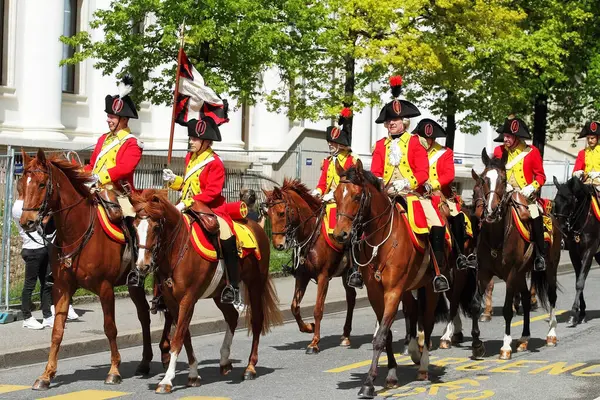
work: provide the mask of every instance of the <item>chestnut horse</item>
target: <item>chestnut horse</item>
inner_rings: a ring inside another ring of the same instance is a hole
[[[346,293],[347,307],[346,319],[341,340],[341,346],[349,347],[353,313],[356,301],[356,290],[348,286],[345,272],[349,269],[347,263],[342,261],[343,257],[342,249],[338,250],[332,248],[322,234],[321,225],[324,212],[321,201],[312,196],[306,186],[298,180],[285,179],[282,188],[276,188],[272,191],[265,191],[268,214],[271,221],[272,231],[272,242],[275,249],[282,250],[292,248],[296,253],[293,259],[298,265],[295,271],[295,289],[291,309],[301,332],[313,333],[313,338],[306,350],[307,355],[319,353],[320,329],[329,283],[332,278],[341,276]],[[314,309],[314,323],[308,324],[303,321],[300,312],[300,304],[303,298],[307,286],[311,278],[317,280],[317,297]]]
[[[554,183],[557,188],[553,213],[559,221],[561,234],[565,241],[576,276],[576,294],[567,326],[574,327],[586,320],[586,305],[583,294],[586,279],[591,267],[593,259],[600,263],[600,254],[598,250],[600,246],[600,224],[592,209],[592,196],[597,196],[596,191],[592,185],[586,185],[577,177],[573,177],[563,184],[559,184],[555,176]]]
[[[212,281],[217,272],[218,263],[209,261],[198,254],[190,244],[190,235],[183,216],[179,210],[169,202],[166,195],[156,190],[145,190],[140,194],[133,195],[132,202],[137,214],[135,224],[137,228],[140,248],[136,266],[144,275],[156,268],[155,275],[159,280],[166,305],[175,322],[176,328],[170,347],[170,357],[167,371],[156,389],[156,393],[171,393],[177,359],[183,345],[189,335],[188,330],[195,305],[200,298],[212,298],[223,314],[228,327],[221,350],[220,370],[225,375],[232,371],[232,365],[229,358],[231,344],[238,320],[238,313],[233,305],[220,303],[220,294],[225,284],[224,276],[218,281]],[[247,329],[253,333],[252,346],[248,364],[243,375],[244,379],[254,379],[256,375],[255,366],[258,360],[258,348],[260,335],[268,332],[272,326],[282,324],[282,317],[278,308],[278,299],[269,272],[270,244],[264,230],[254,221],[248,219],[246,223],[255,236],[261,256],[260,260],[253,254],[249,255],[241,260],[241,277],[246,289],[245,299],[249,301],[246,315]],[[200,382],[197,370],[198,363],[193,353],[188,353],[190,365],[188,386],[198,386]],[[166,328],[161,343],[165,343]]]
[[[510,359],[512,355],[511,323],[513,315],[513,300],[516,293],[521,293],[524,319],[522,336],[519,340],[517,351],[526,351],[530,337],[530,291],[527,284],[526,274],[531,272],[531,283],[536,289],[540,304],[546,308],[549,301],[551,307],[547,345],[555,346],[557,342],[555,308],[557,296],[557,270],[560,257],[560,234],[554,221],[552,234],[553,243],[547,256],[545,271],[533,271],[533,243],[527,242],[518,231],[512,216],[513,209],[527,212],[526,199],[518,192],[507,192],[506,162],[508,157],[505,151],[501,159],[495,158],[490,159],[484,147],[482,157],[485,168],[480,176],[472,169],[472,175],[476,183],[474,198],[477,208],[476,212],[482,222],[478,240],[477,252],[478,266],[478,282],[480,294],[484,292],[493,276],[497,276],[506,282],[506,291],[503,312],[505,323],[505,333],[499,359]],[[474,358],[481,358],[485,353],[485,348],[480,338],[479,328],[473,330],[472,352]]]
[[[388,374],[386,380],[386,387],[393,387],[399,382],[396,373],[397,364],[394,356],[391,326],[395,319],[401,299],[407,313],[405,317],[410,319],[410,337],[409,352],[414,362],[419,364],[417,379],[422,380],[428,379],[430,340],[436,317],[447,316],[447,306],[445,298],[434,292],[432,283],[433,273],[429,266],[430,258],[430,251],[419,252],[411,241],[409,229],[402,219],[402,215],[381,188],[379,181],[372,173],[363,169],[362,161],[358,160],[356,165],[343,172],[339,167],[340,182],[334,193],[334,197],[337,204],[337,222],[333,235],[338,242],[351,245],[353,256],[359,262],[371,305],[376,315],[379,326],[373,340],[373,358],[367,377],[358,394],[361,398],[375,398],[374,384],[380,356],[385,346],[388,359]],[[417,322],[424,328],[424,340],[422,351],[417,343]],[[418,292],[418,300],[411,294],[413,290]]]
[[[114,287],[125,284],[125,279],[130,269],[130,265],[122,265],[122,258],[125,246],[110,239],[101,227],[98,219],[96,203],[86,184],[92,176],[67,160],[55,158],[46,159],[44,152],[39,150],[36,157],[32,159],[23,153],[24,167],[24,205],[20,223],[27,232],[35,231],[45,216],[52,216],[56,226],[56,242],[51,247],[51,257],[52,271],[55,282],[53,286],[53,298],[55,305],[55,319],[48,362],[44,372],[34,383],[33,390],[47,390],[57,370],[57,358],[64,331],[69,302],[76,289],[80,287],[99,295],[104,315],[104,330],[109,342],[111,354],[111,366],[105,384],[119,384],[122,380],[119,372],[120,358],[116,340],[117,332],[115,321]],[[129,293],[136,306],[142,327],[144,342],[142,360],[137,369],[138,373],[148,374],[152,358],[149,308],[143,288],[129,288]]]

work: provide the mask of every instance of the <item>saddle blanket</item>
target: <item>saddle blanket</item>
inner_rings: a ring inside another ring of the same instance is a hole
[[[111,240],[115,241],[121,244],[125,244],[126,242],[124,233],[121,227],[116,225],[110,221],[106,212],[106,211],[102,205],[97,205],[97,215],[103,230]]]
[[[406,201],[407,199],[408,210],[405,210],[403,206],[399,203],[396,203],[396,207],[400,213],[409,233],[412,242],[417,251],[424,253],[427,243],[429,231],[424,211],[417,196],[413,195],[408,195]],[[446,224],[446,228],[445,237],[447,246],[451,249],[451,236],[448,224]]]
[[[185,225],[190,233],[190,240],[195,251],[201,256],[210,262],[214,262],[218,260],[218,254],[212,242],[207,237],[205,232],[199,224],[188,215],[184,213]],[[234,234],[236,238],[239,258],[244,258],[253,253],[260,260],[261,256],[255,236],[249,228],[244,224],[234,221]]]
[[[514,207],[511,207],[511,211],[514,223],[522,237],[526,242],[531,242],[530,231],[525,225],[522,221]],[[551,236],[552,228],[552,218],[546,215],[542,215],[545,230],[544,235],[544,240],[547,242],[552,243],[552,234]]]
[[[597,197],[595,195],[593,196],[592,197],[592,206],[593,212],[596,218],[600,221],[600,208],[599,206]]]
[[[342,252],[342,246],[336,244],[332,239],[330,235],[332,234],[335,228],[337,221],[337,207],[336,203],[332,202],[326,204],[325,210],[325,214],[322,221],[321,226],[321,233],[329,247],[333,249],[337,252]]]

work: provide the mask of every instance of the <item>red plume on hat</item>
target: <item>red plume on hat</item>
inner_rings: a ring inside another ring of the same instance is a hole
[[[338,124],[340,125],[344,125],[344,123],[349,122],[349,121],[352,116],[352,110],[348,107],[344,107],[341,111],[338,120]]]
[[[391,76],[389,79],[392,95],[395,98],[399,96],[401,92],[402,88],[402,76],[398,75],[394,76]]]

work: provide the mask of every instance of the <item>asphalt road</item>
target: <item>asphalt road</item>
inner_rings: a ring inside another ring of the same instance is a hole
[[[182,353],[174,383],[174,392],[169,395],[156,395],[153,391],[164,373],[158,358],[157,345],[150,377],[133,377],[141,351],[139,347],[121,350],[123,383],[115,387],[102,384],[108,371],[109,353],[100,353],[60,361],[57,375],[48,392],[32,392],[29,387],[43,370],[43,363],[0,371],[0,398],[19,399],[43,398],[92,400],[113,398],[136,399],[172,398],[225,399],[354,399],[366,374],[371,356],[371,343],[374,326],[374,315],[370,308],[363,308],[355,313],[351,348],[338,348],[344,314],[325,315],[320,355],[306,355],[304,350],[312,336],[298,332],[296,324],[286,324],[261,339],[257,380],[243,382],[241,376],[250,350],[250,339],[243,330],[236,332],[231,355],[234,365],[233,373],[225,378],[218,374],[219,351],[223,336],[219,334],[196,337],[193,341],[196,354],[200,360],[199,371],[203,384],[197,388],[187,388],[187,359]],[[535,311],[529,352],[514,353],[511,361],[499,361],[498,356],[502,343],[504,322],[500,307],[504,286],[498,283],[494,296],[495,316],[491,322],[481,325],[487,352],[484,361],[470,361],[469,341],[462,346],[446,350],[436,349],[444,326],[437,325],[434,332],[434,350],[431,354],[430,382],[415,382],[416,368],[406,357],[399,356],[399,387],[387,390],[382,388],[387,371],[384,362],[380,368],[376,388],[380,398],[497,399],[594,399],[600,396],[600,352],[598,345],[600,334],[600,300],[596,294],[600,292],[600,269],[591,272],[586,285],[589,322],[572,329],[566,328],[565,323],[573,298],[574,278],[573,274],[559,276],[562,289],[558,302],[558,347],[545,348],[545,338],[548,331],[547,315],[545,310]],[[397,353],[401,353],[404,324],[399,318],[393,326]],[[513,319],[512,337],[516,340],[521,336],[521,316]],[[470,339],[470,323],[465,321],[465,337]]]

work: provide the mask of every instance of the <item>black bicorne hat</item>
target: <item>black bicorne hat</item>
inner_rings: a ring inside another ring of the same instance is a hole
[[[493,142],[503,142],[504,136],[505,133],[514,135],[517,137],[524,139],[532,139],[528,128],[524,121],[519,118],[506,118],[503,125],[499,127],[496,131],[500,135]]]
[[[418,122],[417,127],[411,132],[427,139],[433,139],[441,137],[446,137],[446,133],[443,127],[435,121],[429,118],[425,118]]]
[[[133,80],[131,76],[125,75],[122,80],[118,85],[119,93],[116,95],[107,95],[105,98],[105,113],[133,119],[138,119],[138,116],[135,104],[129,95],[133,88]]]
[[[188,137],[194,137],[199,139],[215,141],[222,141],[221,135],[218,127],[215,121],[211,117],[205,116],[200,119],[202,120],[192,119],[187,121]]]

